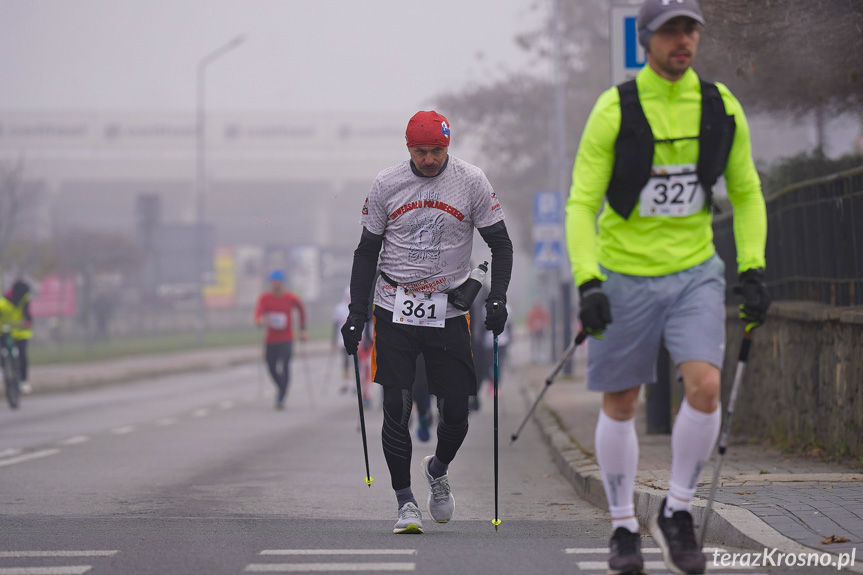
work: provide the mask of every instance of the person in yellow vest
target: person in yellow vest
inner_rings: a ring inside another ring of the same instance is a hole
[[[27,394],[32,392],[32,388],[28,381],[28,359],[27,352],[28,342],[32,337],[32,318],[29,305],[31,300],[30,285],[18,278],[14,283],[11,289],[5,294],[5,298],[11,306],[5,307],[2,314],[4,322],[14,325],[11,332],[19,351],[19,359],[21,382],[20,386],[21,392]]]
[[[770,302],[765,280],[766,208],[759,177],[754,165],[748,125],[740,103],[723,84],[704,81],[692,68],[705,21],[696,0],[644,0],[635,21],[639,42],[645,50],[647,63],[634,79],[605,91],[598,99],[586,123],[576,157],[567,209],[566,232],[573,274],[580,293],[580,321],[590,336],[587,348],[587,388],[603,394],[595,432],[594,448],[609,506],[612,532],[608,573],[631,575],[644,572],[640,530],[634,503],[634,487],[639,463],[639,442],[635,423],[640,387],[656,380],[656,355],[663,341],[684,381],[685,395],[672,430],[669,490],[657,513],[649,518],[649,529],[670,571],[680,574],[705,574],[707,559],[695,535],[691,510],[699,478],[712,453],[721,428],[720,378],[725,354],[725,265],[735,265],[744,299],[740,315],[748,331],[764,323]],[[723,262],[716,253],[712,234],[713,188],[721,175],[733,208],[736,261]]]

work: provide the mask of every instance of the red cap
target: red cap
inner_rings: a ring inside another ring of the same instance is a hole
[[[449,146],[450,142],[450,128],[446,118],[442,115],[434,111],[419,111],[409,121],[406,131],[406,141],[408,147],[439,146]]]

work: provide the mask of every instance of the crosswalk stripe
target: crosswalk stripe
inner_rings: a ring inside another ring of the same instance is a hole
[[[42,550],[37,551],[33,550],[27,550],[25,551],[4,551],[0,552],[0,558],[41,558],[64,557],[107,557],[116,555],[119,551],[115,550]]]
[[[208,408],[199,408],[193,411],[192,412],[192,416],[196,418],[199,418],[207,416],[210,413]]]
[[[268,572],[272,573],[287,572],[364,572],[387,571],[414,571],[417,565],[413,562],[397,563],[297,563],[275,564],[250,564],[246,566],[245,572]]]
[[[135,430],[135,426],[123,426],[111,430],[111,433],[117,435],[123,435],[131,433]]]
[[[156,425],[163,426],[167,426],[171,425],[176,424],[178,420],[176,418],[168,417],[167,418],[163,418],[156,421]]]
[[[565,549],[565,553],[570,554],[608,554],[610,550],[606,547],[602,548],[569,548]],[[661,549],[657,547],[652,547],[648,548],[642,547],[641,552],[645,554],[661,553]],[[707,547],[703,548],[703,553],[713,553],[714,551],[720,553],[725,553],[727,550],[720,548]]]
[[[0,467],[7,466],[27,461],[41,458],[54,455],[60,453],[60,449],[47,449],[26,454],[6,459],[0,460]]]
[[[278,555],[282,556],[303,555],[417,555],[416,549],[273,549],[271,550],[265,550],[260,553],[262,555]]]
[[[579,570],[586,571],[599,571],[606,572],[608,565],[607,561],[582,561],[576,563]],[[745,567],[727,566],[708,564],[708,569],[712,572],[721,570],[726,571],[730,569],[744,570],[747,575],[757,575],[757,574],[747,571]],[[662,570],[666,569],[664,561],[644,561],[644,568],[647,570]],[[732,575],[730,573],[726,575]]]
[[[23,451],[20,449],[14,448],[11,448],[0,451],[0,458],[8,457],[20,454]]]
[[[0,568],[0,575],[80,575],[89,572],[93,566],[85,565],[80,566],[63,566],[41,567],[22,567]]]

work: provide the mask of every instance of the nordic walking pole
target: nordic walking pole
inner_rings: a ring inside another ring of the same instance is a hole
[[[366,434],[364,418],[363,399],[358,358],[358,352],[353,353],[355,371],[358,403],[361,430],[365,460],[366,474],[365,481],[370,489],[373,479],[370,475]],[[350,326],[351,332],[357,328]]]
[[[709,518],[719,478],[720,470],[724,455],[726,451],[737,395],[751,345],[752,331],[747,329],[744,334],[739,353],[738,363],[730,395],[726,418],[717,448],[717,457],[707,505],[705,509],[701,524],[699,546],[703,548]]]
[[[266,343],[266,330],[265,330],[262,341],[264,354],[263,361],[259,360],[258,362],[257,379],[257,394],[256,399],[260,399],[263,395],[263,390],[264,380],[266,376],[263,365],[267,360],[266,359],[267,344]]]
[[[577,335],[574,341],[564,352],[561,358],[555,365],[545,381],[545,386],[542,390],[525,416],[517,430],[511,437],[511,445],[517,440],[523,428],[538,405],[544,395],[553,382],[555,378],[572,357],[576,349],[587,338],[587,332],[582,329]]]
[[[314,386],[311,377],[308,354],[307,342],[301,340],[301,351],[304,368],[304,377],[308,394],[310,407],[313,409],[316,407],[314,399]]]
[[[494,405],[493,409],[494,415],[494,499],[495,509],[493,523],[496,533],[501,522],[498,516],[498,486],[499,482],[498,463],[498,394],[499,372],[498,341],[498,337],[495,333],[493,340],[493,363]],[[496,309],[498,305],[496,301],[492,306]]]

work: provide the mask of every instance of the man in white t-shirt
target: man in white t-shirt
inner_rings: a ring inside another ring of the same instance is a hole
[[[429,513],[436,522],[446,523],[452,518],[454,503],[447,470],[468,432],[468,397],[476,394],[477,384],[470,343],[470,315],[452,303],[459,288],[468,278],[474,229],[478,230],[492,252],[491,289],[486,302],[485,328],[499,335],[506,325],[506,292],[511,275],[513,252],[499,200],[481,169],[448,154],[450,127],[445,117],[435,112],[420,111],[410,119],[405,133],[410,159],[377,174],[362,210],[363,233],[352,264],[350,312],[342,332],[347,353],[356,354],[364,324],[368,321],[368,300],[374,284],[374,321],[372,357],[372,380],[384,387],[383,448],[398,503],[398,519],[393,533],[422,533],[421,514],[410,487],[411,439],[409,425],[417,355],[424,354],[429,391],[436,396],[440,415],[436,453],[423,459],[421,469],[431,488],[427,501]],[[375,270],[378,265],[382,274],[374,283]]]

